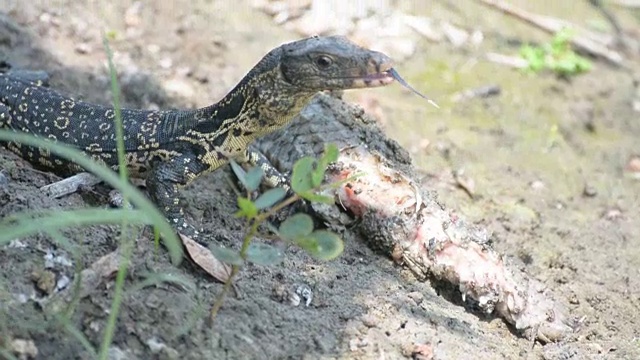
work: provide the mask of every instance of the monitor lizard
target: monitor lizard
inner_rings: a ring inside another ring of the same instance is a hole
[[[192,110],[159,110],[122,109],[126,166],[131,176],[145,179],[150,197],[179,233],[198,239],[199,232],[185,217],[184,209],[179,205],[179,190],[204,174],[212,172],[227,164],[232,157],[236,162],[263,167],[267,186],[287,185],[287,178],[275,169],[262,154],[252,147],[253,140],[286,126],[317,93],[326,90],[341,90],[384,86],[394,81],[391,58],[382,53],[361,47],[341,36],[315,36],[281,45],[268,52],[227,95],[212,105]],[[16,71],[0,73],[0,127],[30,133],[38,137],[74,146],[96,161],[114,169],[118,169],[114,108],[75,100],[52,89],[46,83],[46,73]],[[3,145],[34,165],[65,175],[85,171],[72,161],[55,155],[46,149],[24,146],[16,142],[8,142]]]

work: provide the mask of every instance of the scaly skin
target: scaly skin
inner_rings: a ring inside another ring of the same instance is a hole
[[[132,176],[145,178],[150,196],[180,233],[196,238],[199,232],[186,221],[178,200],[178,190],[204,174],[217,170],[232,158],[241,163],[264,168],[268,186],[286,185],[286,178],[271,166],[261,154],[251,149],[251,144],[255,139],[279,129],[290,122],[318,91],[339,90],[381,86],[391,83],[393,79],[387,72],[391,67],[391,60],[384,54],[359,47],[342,37],[313,37],[282,45],[269,52],[239,83],[233,90],[217,103],[196,110],[157,111],[122,109],[126,164]],[[71,145],[81,150],[95,160],[117,170],[116,138],[114,124],[115,112],[113,108],[74,100],[44,86],[38,77],[25,72],[0,74],[0,127],[31,133],[36,136]],[[56,156],[45,149],[28,147],[15,142],[3,143],[10,150],[37,166],[67,175],[83,171],[77,164]]]

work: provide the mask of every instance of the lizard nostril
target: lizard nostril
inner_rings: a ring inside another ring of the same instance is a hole
[[[377,73],[381,73],[387,71],[393,67],[393,61],[386,55],[381,53],[375,52],[368,62],[369,68]]]
[[[380,72],[380,63],[373,58],[370,58],[368,61],[368,67],[371,72],[378,73]]]

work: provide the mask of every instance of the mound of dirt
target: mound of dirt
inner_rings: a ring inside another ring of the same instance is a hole
[[[547,285],[568,308],[568,315],[582,319],[580,331],[562,343],[533,346],[499,318],[483,316],[472,301],[462,301],[459,290],[446,284],[417,278],[412,271],[370,249],[361,234],[346,228],[344,255],[329,263],[315,261],[299,248],[287,248],[285,262],[273,267],[247,266],[237,280],[237,292],[227,299],[212,329],[206,324],[209,308],[223,286],[189,263],[173,266],[164,250],[155,248],[150,232],[139,230],[110,356],[115,359],[316,359],[420,358],[424,359],[507,358],[639,358],[637,342],[640,304],[637,267],[639,230],[638,185],[621,179],[621,163],[637,144],[638,124],[632,121],[630,83],[620,71],[601,69],[589,78],[570,84],[549,86],[548,93],[530,110],[522,109],[508,122],[527,123],[531,113],[546,107],[564,109],[553,97],[572,110],[572,123],[560,126],[569,144],[552,154],[566,162],[599,163],[583,176],[606,186],[582,195],[582,188],[565,196],[533,185],[520,191],[521,184],[565,172],[553,167],[522,171],[515,160],[509,167],[501,162],[506,152],[518,153],[514,144],[524,136],[510,128],[471,127],[474,145],[486,140],[502,146],[487,147],[467,157],[486,161],[490,180],[520,199],[513,202],[487,194],[474,202],[464,200],[448,182],[437,176],[426,177],[421,186],[437,189],[447,208],[468,210],[471,220],[493,232],[496,249],[510,258],[517,267]],[[207,104],[220,97],[270,48],[293,37],[244,2],[212,2],[201,0],[191,2],[112,4],[98,10],[82,2],[70,2],[58,10],[40,2],[27,2],[0,15],[0,60],[20,68],[41,69],[51,73],[52,87],[97,103],[109,103],[109,86],[99,29],[108,25],[119,38],[113,43],[125,107],[177,109]],[[59,289],[66,287],[79,270],[106,263],[118,248],[119,228],[114,226],[66,229],[61,233],[79,251],[77,256],[46,235],[22,238],[0,248],[0,346],[37,359],[91,358],[89,352],[75,334],[82,334],[94,348],[99,348],[113,298],[113,278],[99,276],[74,304],[68,323],[60,321],[48,306]],[[98,187],[57,199],[45,197],[39,188],[60,178],[34,169],[29,164],[0,147],[0,218],[42,209],[59,210],[106,205],[108,189]],[[235,216],[235,195],[227,181],[228,169],[201,178],[181,193],[189,215],[205,228],[206,239],[237,249],[246,229]],[[365,133],[362,138],[373,148],[382,149],[397,168],[411,173],[412,144]],[[596,138],[566,129],[596,116],[607,135]],[[138,287],[153,274],[162,274],[182,280]],[[500,117],[509,105],[500,101],[481,104],[495,117]],[[309,305],[292,301],[300,288],[312,289],[313,297]],[[459,156],[464,151],[438,143],[445,156]],[[456,57],[455,53],[437,47],[430,55]],[[360,122],[350,110],[332,107],[333,111]],[[452,123],[437,130],[455,140]],[[604,97],[611,106],[594,109],[594,101]],[[276,154],[285,169],[293,157]],[[472,105],[453,111],[465,115],[473,111]],[[534,158],[531,168],[543,163]]]

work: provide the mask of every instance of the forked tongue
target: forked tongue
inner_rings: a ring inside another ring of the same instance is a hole
[[[419,92],[405,81],[400,75],[394,68],[390,68],[387,72],[396,80],[403,86],[419,96],[425,99],[432,105],[437,108],[439,108],[439,106],[432,100]]]

